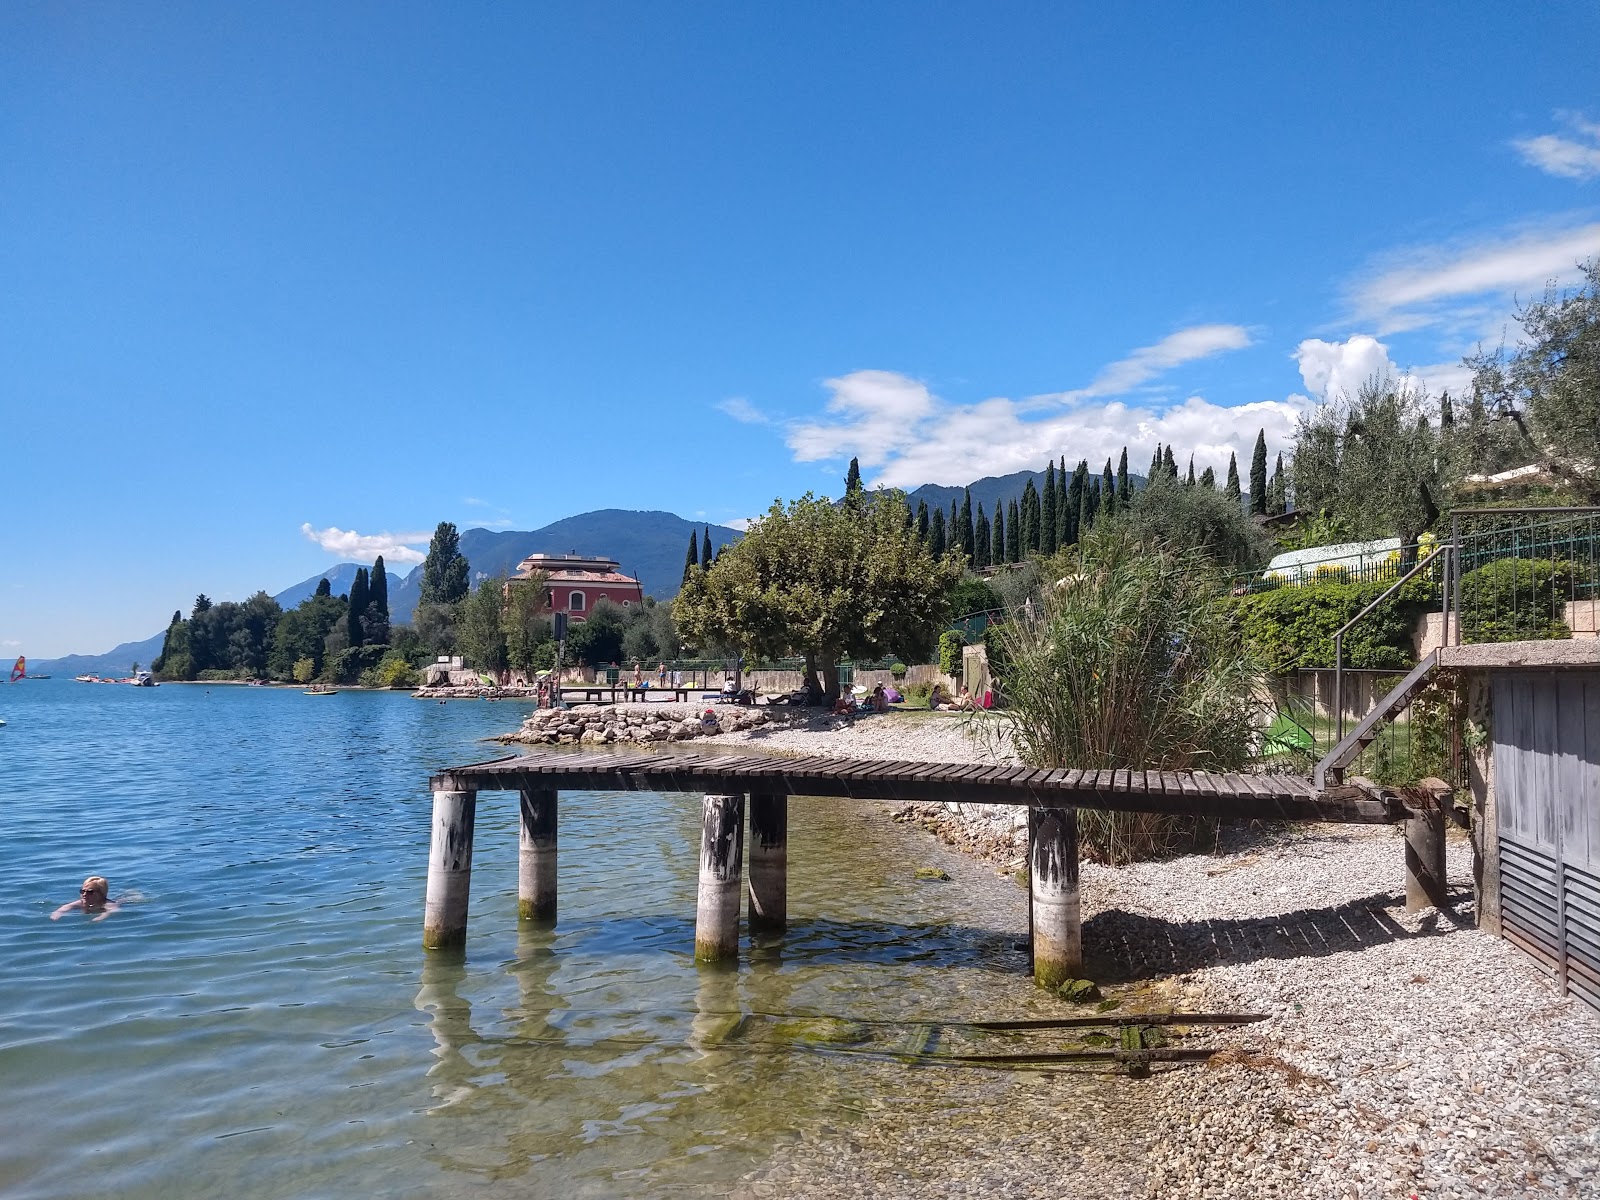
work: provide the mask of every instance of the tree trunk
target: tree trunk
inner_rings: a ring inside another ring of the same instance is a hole
[[[824,700],[827,705],[831,706],[838,700],[840,693],[839,669],[837,658],[833,658],[822,665],[823,679],[823,690]]]
[[[809,695],[814,696],[824,696],[824,689],[819,677],[814,651],[808,650],[805,653],[805,685]]]

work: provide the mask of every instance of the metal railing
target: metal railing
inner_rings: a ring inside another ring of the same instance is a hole
[[[1405,565],[1437,548],[1437,539],[1427,539],[1415,543],[1405,544],[1378,557],[1344,552],[1302,562],[1268,573],[1260,571],[1244,572],[1229,577],[1228,586],[1232,596],[1251,595],[1291,587],[1312,586],[1323,583],[1373,583],[1393,581],[1410,569]]]
[[[1455,547],[1447,589],[1447,640],[1454,644],[1595,637],[1600,631],[1600,507],[1535,507],[1527,508],[1461,508],[1451,515],[1451,542]]]
[[[1343,637],[1351,628],[1372,612],[1410,580],[1425,570],[1438,558],[1449,554],[1451,546],[1445,545],[1437,548],[1420,560],[1408,571],[1337,630],[1334,636],[1335,705],[1337,710],[1337,726],[1340,739],[1345,735],[1345,715],[1343,701]],[[1445,565],[1448,573],[1448,558]],[[1447,609],[1445,619],[1448,623]]]

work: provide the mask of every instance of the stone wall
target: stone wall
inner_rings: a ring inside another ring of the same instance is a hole
[[[540,710],[527,718],[518,732],[496,739],[505,742],[541,745],[640,743],[683,740],[729,732],[736,732],[767,724],[774,719],[767,709],[723,704],[712,710],[717,722],[708,728],[701,720],[702,709],[691,711],[683,706],[656,704],[580,705],[564,710]]]

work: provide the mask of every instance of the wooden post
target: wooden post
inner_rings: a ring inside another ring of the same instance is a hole
[[[751,931],[782,931],[786,925],[787,823],[787,796],[752,794],[749,799],[750,842],[748,923]]]
[[[697,901],[695,957],[698,962],[714,962],[738,957],[739,921],[744,822],[744,795],[708,795],[703,799],[703,823]]]
[[[425,948],[436,949],[463,945],[466,937],[477,792],[473,791],[435,791],[429,864],[426,888],[423,944]]]
[[[1445,824],[1443,808],[1436,803],[1434,807],[1405,821],[1406,908],[1409,912],[1430,907],[1444,909],[1447,904],[1445,861]]]
[[[1078,879],[1078,841],[1075,807],[1039,807],[1033,817],[1029,867],[1032,930],[1031,937],[1034,979],[1039,986],[1052,989],[1077,975],[1082,966],[1081,921]]]
[[[551,789],[523,789],[520,797],[519,876],[518,913],[522,919],[553,920],[557,912],[557,819],[558,793]]]

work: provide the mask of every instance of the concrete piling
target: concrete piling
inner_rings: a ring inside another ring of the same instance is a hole
[[[1038,806],[1032,811],[1030,823],[1029,878],[1032,958],[1035,981],[1040,986],[1053,989],[1082,972],[1082,948],[1076,808]]]
[[[744,828],[744,795],[704,795],[702,817],[703,823],[697,899],[695,958],[701,962],[714,962],[737,958],[739,941],[739,920]]]
[[[425,948],[436,949],[464,945],[466,937],[477,793],[473,791],[434,791],[433,796],[433,816],[426,890],[423,942]]]
[[[1445,818],[1443,808],[1436,806],[1405,821],[1405,878],[1407,911],[1415,911],[1429,907],[1444,908],[1447,904],[1445,853]]]
[[[554,920],[557,912],[557,833],[558,792],[548,789],[522,789],[520,795],[519,875],[518,912],[520,918],[538,920]]]

